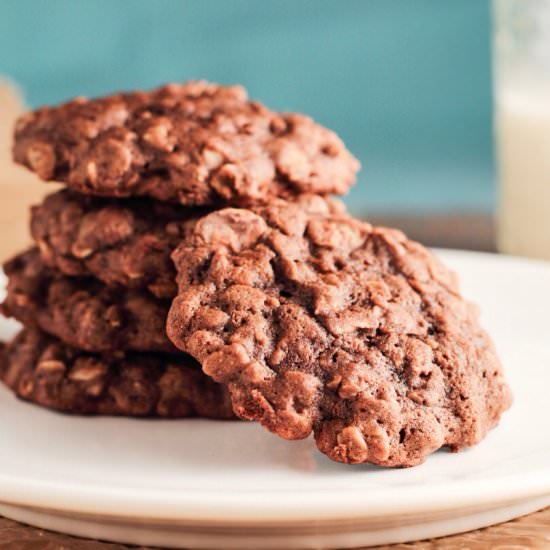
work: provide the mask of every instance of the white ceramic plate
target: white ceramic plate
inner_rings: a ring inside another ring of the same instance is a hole
[[[350,466],[334,463],[316,451],[312,441],[288,442],[275,437],[254,424],[195,420],[169,421],[67,417],[20,402],[3,389],[0,396],[0,514],[35,525],[74,534],[129,543],[200,548],[342,548],[404,541],[450,534],[489,525],[550,505],[550,276],[550,264],[482,254],[439,251],[444,260],[461,274],[463,293],[480,304],[483,322],[495,339],[516,399],[513,408],[505,415],[499,427],[478,446],[460,454],[437,452],[418,468],[392,471],[370,466]],[[0,336],[4,338],[14,331],[16,324],[1,321]]]

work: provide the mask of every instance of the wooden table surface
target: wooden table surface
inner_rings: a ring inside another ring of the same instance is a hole
[[[54,189],[37,181],[33,175],[15,166],[10,162],[9,147],[10,134],[15,115],[23,109],[23,104],[13,90],[0,82],[0,232],[4,237],[0,242],[0,261],[30,243],[27,230],[27,213],[29,205],[40,201],[40,197]],[[431,246],[491,251],[495,248],[494,230],[492,218],[482,215],[435,215],[417,216],[393,214],[373,216],[370,221],[378,224],[399,227],[411,237]],[[424,550],[429,549],[493,549],[508,550],[524,548],[550,548],[550,509],[500,525],[464,534],[427,541],[389,546],[383,548]],[[81,539],[34,528],[0,517],[0,549],[33,550],[113,550],[130,548],[123,545]]]

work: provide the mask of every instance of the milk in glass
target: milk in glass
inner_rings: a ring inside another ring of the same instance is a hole
[[[498,249],[506,253],[550,259],[550,0],[494,0],[496,30],[495,51],[495,123],[499,177],[498,234]]]

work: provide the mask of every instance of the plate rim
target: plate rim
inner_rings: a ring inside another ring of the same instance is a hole
[[[465,509],[474,506],[484,507],[507,501],[518,501],[550,495],[550,468],[541,468],[530,472],[528,476],[521,474],[490,480],[461,481],[453,483],[452,494],[443,491],[440,485],[426,487],[421,490],[405,491],[399,487],[385,488],[383,502],[377,493],[365,494],[359,491],[318,490],[313,500],[309,491],[306,498],[298,499],[299,493],[295,493],[293,500],[289,502],[287,493],[219,493],[194,491],[190,493],[152,489],[95,488],[81,484],[28,480],[0,475],[0,501],[13,505],[76,512],[95,515],[98,510],[113,517],[138,517],[142,518],[217,521],[232,521],[246,516],[247,521],[273,520],[293,522],[306,520],[381,517],[405,515],[412,509],[417,512]],[[30,495],[25,499],[21,494]]]

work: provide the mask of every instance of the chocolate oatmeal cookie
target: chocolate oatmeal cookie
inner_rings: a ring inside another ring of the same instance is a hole
[[[510,405],[512,398],[490,339],[478,324],[476,309],[461,297],[455,278],[428,250],[396,231],[358,221],[319,197],[302,199],[293,205],[279,199],[269,206],[248,210],[227,208],[203,217],[172,255],[178,272],[179,293],[172,305],[168,319],[168,335],[179,348],[197,358],[206,374],[228,386],[237,416],[261,422],[269,430],[287,439],[303,439],[313,431],[319,449],[337,462],[372,463],[387,466],[410,466],[421,463],[429,454],[444,446],[456,451],[479,442]]]
[[[204,214],[204,210],[187,208],[147,199],[129,199],[124,201],[86,196],[63,190],[50,195],[39,205],[32,208],[31,219],[31,233],[40,250],[43,261],[48,265],[72,276],[93,276],[110,286],[123,286],[129,288],[146,289],[159,298],[172,298],[176,293],[175,271],[170,255],[183,237],[186,227],[194,217]]]
[[[44,265],[37,250],[32,249],[6,262],[4,269],[8,277],[7,296],[0,308],[0,313],[14,317],[26,325],[38,325],[42,330],[57,337],[67,344],[86,351],[103,352],[126,350],[141,351],[172,352],[177,351],[165,335],[165,322],[170,302],[154,298],[148,292],[121,288],[110,288],[91,278],[71,278],[52,270]]]
[[[229,204],[242,206],[266,202],[277,196],[290,196],[304,192],[345,194],[354,181],[359,165],[335,134],[303,115],[274,113],[259,103],[248,100],[245,90],[238,86],[225,87],[204,82],[190,82],[185,84],[172,84],[147,92],[124,93],[93,100],[79,98],[57,107],[45,107],[22,116],[16,126],[13,153],[15,161],[28,167],[43,179],[61,181],[77,192],[117,197],[142,196],[189,205]]]
[[[230,401],[226,390],[203,374],[198,365],[192,358],[184,354],[172,355],[125,353],[121,352],[102,356],[77,350],[35,329],[24,329],[11,343],[0,348],[0,378],[19,398],[59,411],[75,414],[121,415],[127,416],[188,417],[198,416],[208,418],[227,419],[233,417]]]

